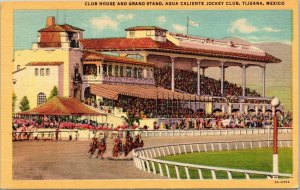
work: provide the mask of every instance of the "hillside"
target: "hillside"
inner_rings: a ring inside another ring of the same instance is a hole
[[[266,71],[266,96],[270,97],[274,96],[279,97],[285,109],[291,111],[292,109],[292,80],[291,45],[275,42],[271,42],[267,43],[254,44],[254,45],[274,56],[280,58],[283,62],[276,64],[267,64]],[[261,93],[262,90],[262,69],[259,67],[248,67],[247,70],[247,87],[254,89]],[[242,79],[242,69],[239,67],[232,67],[230,68],[226,68],[225,79],[236,84],[241,85]],[[220,70],[217,68],[206,69],[206,76],[214,78],[219,80],[220,74]]]

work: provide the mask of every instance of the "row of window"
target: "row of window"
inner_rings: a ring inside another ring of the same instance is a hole
[[[50,75],[50,68],[45,68],[47,69],[43,68],[39,68],[41,69],[35,68],[35,76],[40,76],[38,75],[43,76],[45,75],[48,76]],[[46,75],[45,73],[46,70]]]

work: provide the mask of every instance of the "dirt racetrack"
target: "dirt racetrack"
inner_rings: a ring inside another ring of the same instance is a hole
[[[21,141],[17,142],[13,142],[13,179],[28,179],[37,180],[60,179],[159,179],[163,177],[138,170],[134,166],[132,160],[111,160],[107,158],[103,160],[92,158],[88,158],[87,153],[90,141]],[[186,142],[197,142],[220,141],[267,139],[267,135],[233,135],[231,136],[192,136],[170,137],[152,137],[144,138],[145,147],[161,144],[172,144]],[[109,139],[108,148],[104,156],[109,157],[111,154],[112,144],[112,140]],[[279,134],[279,139],[291,139],[291,134],[289,133]]]

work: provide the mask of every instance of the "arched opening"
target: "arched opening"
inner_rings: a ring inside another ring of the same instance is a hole
[[[213,113],[221,113],[222,111],[222,109],[218,108],[216,109],[215,110],[214,108]]]
[[[84,93],[84,98],[86,99],[91,97],[90,87],[86,87],[88,88],[85,88]]]
[[[236,113],[240,111],[239,109],[232,109],[231,113],[232,111],[232,113]]]
[[[270,109],[266,109],[266,112],[272,113],[272,110]]]
[[[256,111],[253,109],[249,109],[248,112],[253,113]]]
[[[44,104],[42,103],[46,102],[46,95],[42,92],[40,92],[37,96],[37,105]]]

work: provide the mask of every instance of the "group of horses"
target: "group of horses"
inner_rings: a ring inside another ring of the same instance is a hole
[[[123,141],[119,138],[115,138],[114,142],[114,146],[112,150],[112,156],[114,157],[118,157],[124,154],[125,158],[133,149],[139,148],[144,146],[144,143],[142,139],[141,140],[141,135],[136,135],[134,141],[133,138],[128,133],[126,136],[125,142]],[[89,151],[88,152],[90,158],[92,157],[98,148],[98,152],[96,158],[97,158],[100,156],[101,159],[103,159],[103,154],[105,153],[106,149],[106,137],[104,137],[99,141],[98,142],[98,138],[94,137],[91,142]]]
[[[100,156],[101,159],[105,159],[103,157],[103,155],[106,150],[106,139],[105,137],[103,138],[99,141],[98,142],[98,138],[94,137],[92,140],[91,145],[90,143],[90,148],[88,152],[90,159],[97,149],[98,149],[98,152],[96,158],[98,158]]]
[[[137,135],[136,134],[135,139],[133,142],[133,138],[128,134],[126,136],[125,144],[124,142],[123,144],[121,140],[117,138],[115,141],[115,144],[113,148],[112,153],[113,157],[118,157],[124,153],[125,158],[133,149],[139,148],[142,148],[144,145],[144,143],[142,139],[141,140],[141,135]]]

